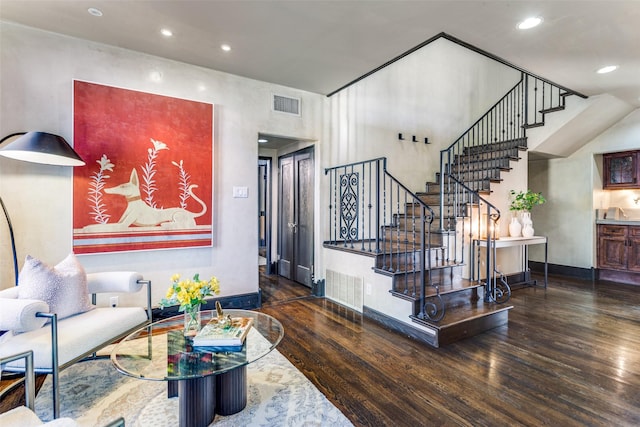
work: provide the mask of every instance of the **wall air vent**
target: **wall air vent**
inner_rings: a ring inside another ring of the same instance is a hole
[[[331,270],[326,269],[325,294],[327,298],[352,308],[362,313],[363,311],[363,278],[349,275]]]
[[[293,98],[273,94],[273,110],[279,112],[300,116],[300,98]]]

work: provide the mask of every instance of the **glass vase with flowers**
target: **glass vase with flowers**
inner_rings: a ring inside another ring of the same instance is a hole
[[[186,279],[182,280],[180,275],[176,274],[171,277],[171,285],[167,291],[166,296],[160,301],[159,306],[163,308],[179,304],[179,311],[184,313],[184,334],[188,336],[195,335],[201,329],[200,312],[201,305],[207,296],[211,296],[220,292],[220,287],[218,279],[213,275],[208,281],[200,279],[199,274],[196,273],[192,279]]]

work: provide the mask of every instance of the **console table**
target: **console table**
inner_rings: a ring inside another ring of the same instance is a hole
[[[202,347],[194,347],[190,337],[185,337],[183,333],[184,315],[176,316],[153,323],[134,332],[122,340],[112,351],[111,359],[117,370],[126,375],[145,380],[167,381],[169,397],[178,396],[179,402],[179,427],[206,427],[212,423],[216,414],[231,415],[244,409],[247,403],[247,383],[246,370],[247,366],[271,352],[281,340],[284,334],[283,326],[276,318],[260,312],[244,310],[225,310],[224,313],[236,317],[250,317],[254,319],[253,325],[246,338],[241,351],[212,351]],[[200,312],[203,325],[218,314],[215,310]]]
[[[546,289],[548,282],[548,238],[545,236],[533,236],[531,237],[502,237],[492,241],[497,249],[513,247],[520,247],[522,251],[521,254],[521,270],[524,276],[524,280],[512,285],[531,284],[536,285],[538,281],[529,279],[527,273],[529,272],[528,265],[528,246],[540,244],[544,244],[544,286]],[[473,239],[471,247],[471,280],[479,279],[480,261],[476,256],[476,252],[482,247],[486,248],[488,244],[486,240]]]

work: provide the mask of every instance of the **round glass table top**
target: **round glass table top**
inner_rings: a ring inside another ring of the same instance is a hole
[[[260,312],[245,310],[225,310],[224,314],[233,317],[252,317],[253,324],[241,348],[232,348],[233,351],[222,351],[206,347],[193,346],[192,338],[184,335],[184,316],[180,315],[152,323],[132,333],[115,346],[111,354],[111,359],[117,370],[124,374],[141,379],[165,381],[190,379],[223,373],[254,362],[272,351],[284,336],[283,324],[271,316]],[[202,327],[217,315],[216,310],[201,312]]]

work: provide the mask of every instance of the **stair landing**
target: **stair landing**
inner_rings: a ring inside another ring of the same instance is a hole
[[[494,303],[487,303],[481,300],[479,300],[473,303],[469,303],[454,310],[449,310],[445,316],[440,322],[436,323],[421,319],[416,316],[410,316],[413,322],[417,323],[433,332],[433,346],[438,347],[480,334],[497,327],[508,324],[508,313],[514,306]]]

